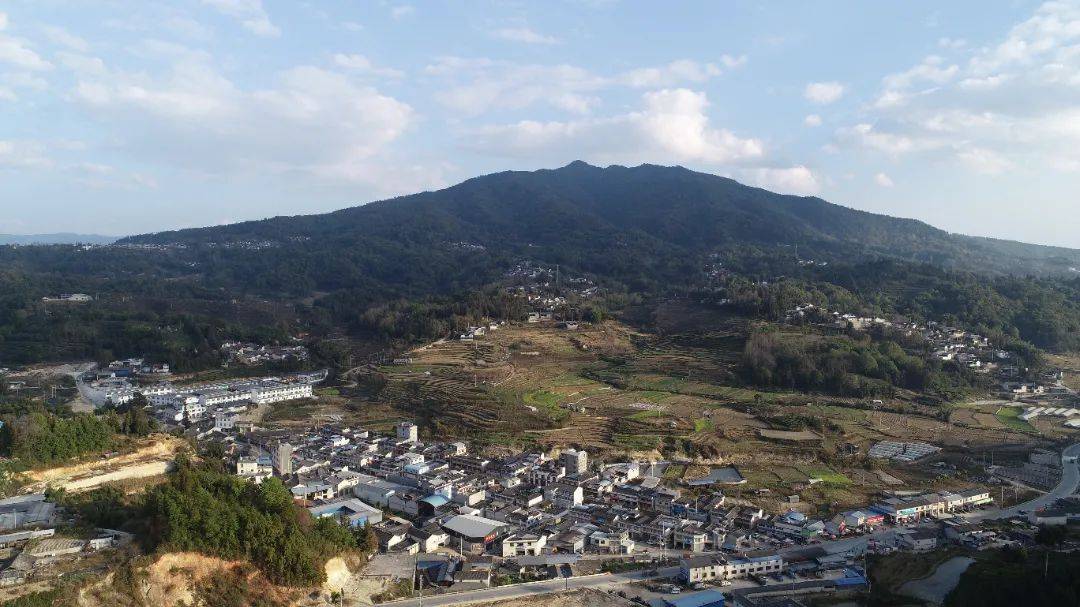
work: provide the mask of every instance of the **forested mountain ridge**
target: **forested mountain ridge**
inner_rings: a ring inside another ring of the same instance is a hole
[[[680,168],[649,165],[600,168],[578,161],[559,169],[528,172],[505,172],[474,178],[449,188],[386,200],[322,215],[283,217],[223,226],[135,236],[120,240],[125,244],[182,244],[193,248],[259,240],[290,251],[288,263],[319,262],[325,249],[344,254],[361,265],[387,257],[432,257],[431,263],[448,250],[474,251],[472,245],[484,246],[490,262],[527,255],[597,273],[633,274],[636,266],[654,278],[673,280],[690,269],[684,264],[710,253],[741,249],[786,250],[805,259],[854,261],[883,257],[989,273],[1065,273],[1080,264],[1080,251],[950,234],[917,220],[892,218],[831,204],[819,198],[781,195],[724,178]],[[349,286],[333,279],[321,289]],[[378,277],[377,267],[364,268]]]
[[[853,210],[815,198],[782,195],[678,167],[595,167],[578,161],[559,169],[488,174],[442,190],[401,197],[321,215],[299,216],[129,237],[109,246],[0,246],[0,363],[147,355],[183,369],[216,365],[213,348],[224,339],[279,339],[291,332],[325,335],[346,333],[378,344],[383,338],[409,341],[446,335],[482,318],[521,318],[526,305],[505,294],[509,272],[523,262],[561,268],[564,276],[585,277],[600,287],[601,297],[586,303],[595,310],[617,312],[630,297],[659,299],[693,292],[747,302],[746,313],[776,319],[796,305],[813,302],[838,310],[872,315],[893,314],[952,322],[989,334],[1017,338],[1049,350],[1080,350],[1080,279],[1072,268],[1080,266],[1080,251],[950,234],[921,222]],[[47,306],[41,298],[74,291],[92,295],[93,305]]]

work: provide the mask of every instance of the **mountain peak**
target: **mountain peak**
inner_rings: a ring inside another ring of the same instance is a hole
[[[573,170],[596,169],[602,168],[588,163],[582,160],[575,160],[558,170]]]

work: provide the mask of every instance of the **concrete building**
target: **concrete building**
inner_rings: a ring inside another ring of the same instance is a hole
[[[274,468],[277,470],[278,474],[283,476],[291,474],[293,470],[292,458],[294,450],[293,446],[287,442],[281,442],[276,446],[274,454]]]
[[[565,469],[565,473],[569,475],[580,475],[585,473],[588,469],[588,456],[586,451],[582,450],[569,449],[561,453],[560,461]]]
[[[410,422],[400,422],[396,427],[396,436],[399,441],[414,442],[418,442],[418,427],[414,424]]]
[[[348,498],[334,501],[309,508],[309,512],[316,518],[324,518],[331,517],[343,520],[351,527],[359,527],[366,524],[373,525],[382,521],[383,517],[382,511],[355,498]]]
[[[512,534],[502,540],[501,551],[501,555],[505,558],[526,555],[539,556],[547,543],[547,536],[543,535],[529,534]]]
[[[763,574],[768,575],[782,571],[784,566],[783,558],[778,555],[773,555],[750,557],[726,557],[722,555],[712,555],[699,557],[683,558],[680,563],[680,579],[690,584],[724,580],[745,578],[751,575]]]

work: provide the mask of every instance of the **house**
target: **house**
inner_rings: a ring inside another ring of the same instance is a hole
[[[939,543],[939,531],[936,529],[917,529],[909,533],[898,536],[902,546],[910,550],[917,552],[925,552],[935,550]]]
[[[346,521],[349,526],[358,527],[366,524],[373,525],[382,521],[383,517],[382,511],[355,498],[343,499],[312,507],[308,509],[312,516],[316,518],[324,518],[331,517]]]
[[[419,529],[414,527],[410,528],[407,536],[418,544],[420,552],[430,553],[447,544],[449,540],[449,535],[437,525],[433,524],[429,524]]]
[[[483,552],[486,547],[493,542],[498,533],[506,527],[506,523],[474,515],[457,515],[449,518],[442,523],[442,528],[448,532],[451,538],[470,545],[471,550]]]
[[[501,555],[505,558],[526,555],[539,556],[547,544],[547,536],[534,534],[512,534],[502,540],[501,551]]]
[[[400,547],[408,541],[408,533],[411,526],[406,523],[396,523],[394,524],[380,526],[375,528],[375,532],[382,550],[388,552]]]
[[[692,523],[676,529],[672,532],[672,543],[675,548],[679,548],[693,552],[704,552],[707,540],[709,539],[709,534],[701,523]]]
[[[545,488],[544,493],[544,498],[549,501],[558,508],[571,508],[584,503],[584,491],[582,487],[575,485],[564,483],[555,483]]]
[[[52,522],[56,507],[54,503],[46,501],[44,493],[39,493],[14,497],[0,500],[0,530],[9,530],[28,525],[46,525]]]
[[[636,544],[629,536],[628,531],[616,532],[595,531],[588,538],[589,545],[597,551],[605,553],[616,554],[628,554],[633,552]]]

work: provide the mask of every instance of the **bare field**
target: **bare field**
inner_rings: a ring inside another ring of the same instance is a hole
[[[167,435],[153,435],[142,442],[141,446],[134,450],[108,459],[101,459],[24,473],[27,484],[24,488],[24,492],[38,492],[50,487],[62,487],[70,491],[79,491],[91,489],[106,483],[143,479],[164,474],[178,453],[188,448],[188,444],[183,440]]]

